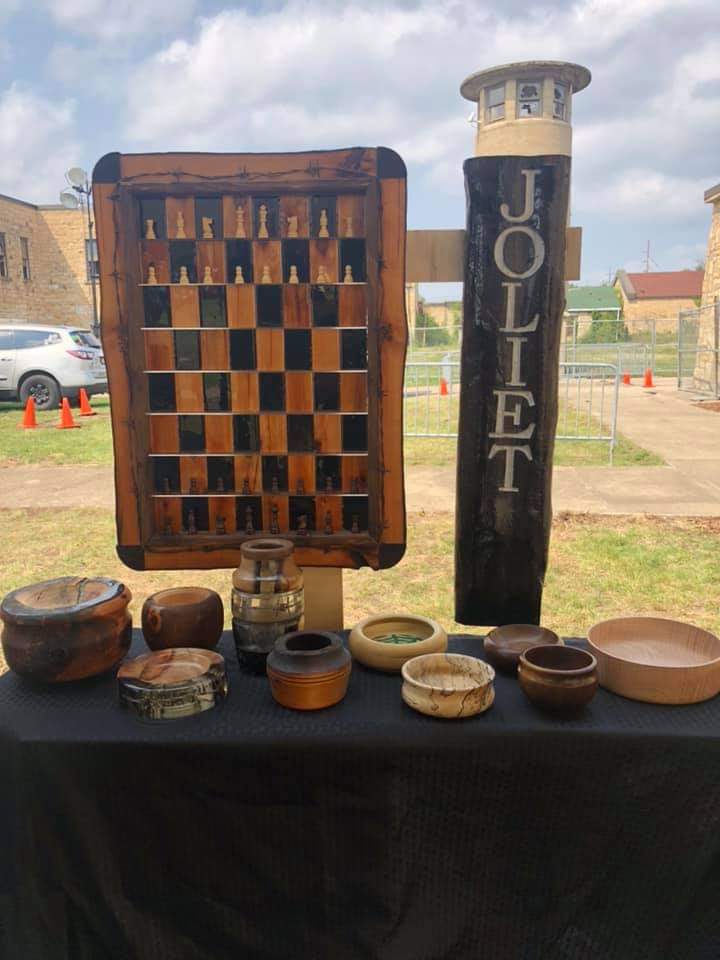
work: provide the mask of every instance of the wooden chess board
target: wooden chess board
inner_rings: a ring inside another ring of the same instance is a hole
[[[118,552],[126,564],[137,569],[237,566],[241,542],[249,536],[277,534],[294,540],[300,564],[376,568],[394,565],[404,553],[405,525],[402,448],[402,388],[407,333],[404,300],[406,173],[401,159],[390,150],[357,148],[323,153],[248,155],[197,154],[107,155],[95,166],[93,185],[102,291],[102,335],[111,393],[117,500]]]

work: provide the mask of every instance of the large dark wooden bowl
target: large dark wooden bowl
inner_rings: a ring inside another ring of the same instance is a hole
[[[127,609],[132,594],[121,582],[104,578],[64,577],[16,589],[6,596],[0,605],[0,617],[3,621],[2,646],[8,666],[21,676],[34,681],[53,683],[79,680],[106,672],[117,665],[125,656],[130,646],[132,621]]]
[[[143,634],[149,648],[154,651],[177,648],[193,648],[214,649],[223,631],[224,615],[222,600],[216,592],[206,588],[190,586],[166,589],[158,592],[147,598],[143,606],[141,618]]]

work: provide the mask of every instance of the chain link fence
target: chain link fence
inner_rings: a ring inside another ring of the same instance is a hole
[[[678,326],[678,356],[677,381],[679,389],[694,391],[713,398],[720,396],[720,300],[695,310],[682,311],[679,315]]]

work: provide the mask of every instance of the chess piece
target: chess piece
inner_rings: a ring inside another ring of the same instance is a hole
[[[244,208],[240,205],[236,205],[236,221],[235,238],[245,238],[246,236],[244,219],[245,215]]]
[[[358,478],[354,477],[351,480],[351,493],[355,494],[359,493],[359,483]]]
[[[334,489],[333,478],[330,474],[325,479],[325,493],[333,493]]]
[[[220,475],[217,479],[216,490],[220,493],[225,493],[225,485],[224,478]]]
[[[154,265],[150,264],[148,267],[147,284],[152,285],[157,285],[156,269]]]
[[[305,495],[305,490],[304,481],[302,478],[298,478],[296,486],[296,495]]]
[[[261,278],[261,283],[268,284],[272,283],[272,279],[270,273],[270,269],[268,265],[264,265]]]
[[[349,237],[353,237],[353,219],[350,215],[345,218],[345,236],[349,238]]]
[[[254,534],[253,513],[252,508],[248,505],[245,509],[245,533],[249,535]]]
[[[324,533],[327,535],[331,535],[333,532],[332,515],[330,511],[325,512],[324,527]]]
[[[198,489],[197,480],[191,477],[189,487],[189,494],[198,494]]]
[[[329,238],[328,223],[328,217],[327,210],[323,207],[320,214],[320,225],[318,235],[318,237],[323,238]]]
[[[204,269],[203,280],[203,284],[213,284],[212,270],[210,266],[206,265]]]
[[[279,484],[277,476],[273,476],[271,482],[271,493],[279,493]]]
[[[288,238],[298,238],[298,216],[297,215],[293,216],[287,216],[287,234]]]
[[[317,278],[316,282],[319,284],[325,284],[330,283],[330,279],[324,264],[321,264],[318,270]]]
[[[165,476],[162,481],[163,493],[170,493],[171,489],[169,477]]]
[[[184,216],[182,211],[178,211],[176,218],[176,239],[186,239],[185,227],[184,220]]]
[[[345,265],[344,278],[344,283],[353,283],[354,281],[352,272],[352,268],[350,264]]]
[[[202,231],[202,239],[214,239],[214,219],[210,217],[201,217]]]
[[[245,282],[243,274],[242,266],[238,265],[235,267],[235,271],[234,284],[244,284]]]
[[[153,240],[157,239],[155,231],[155,222],[153,218],[149,218],[145,220],[145,240]]]
[[[195,512],[192,508],[188,512],[188,533],[192,535],[198,533],[196,523]]]
[[[270,533],[276,535],[280,532],[278,517],[279,510],[277,504],[271,504],[271,516]]]
[[[352,520],[351,533],[356,534],[360,532],[359,521],[359,514],[352,514]]]
[[[187,266],[181,265],[179,272],[179,284],[190,284]]]
[[[298,270],[296,265],[291,265],[290,267],[289,284],[298,284],[299,282]]]
[[[242,488],[242,494],[245,495],[249,495],[250,493],[250,489],[248,481],[246,477],[243,481]]]
[[[299,536],[305,536],[308,534],[307,517],[305,514],[301,514],[298,518],[298,527],[297,532]]]
[[[269,239],[269,234],[267,226],[267,220],[268,212],[266,204],[261,204],[259,208],[259,220],[258,239]]]
[[[225,518],[219,515],[216,517],[215,532],[218,535],[222,535],[226,534]]]
[[[172,524],[169,518],[166,518],[164,525],[164,528],[163,532],[165,536],[172,536],[173,531],[172,530]]]

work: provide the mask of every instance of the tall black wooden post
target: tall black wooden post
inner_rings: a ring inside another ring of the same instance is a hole
[[[467,204],[467,221],[456,509],[455,618],[465,624],[539,623],[551,523],[551,473],[558,404],[558,361],[564,298],[564,268],[570,165],[569,156],[475,157],[464,163]]]

